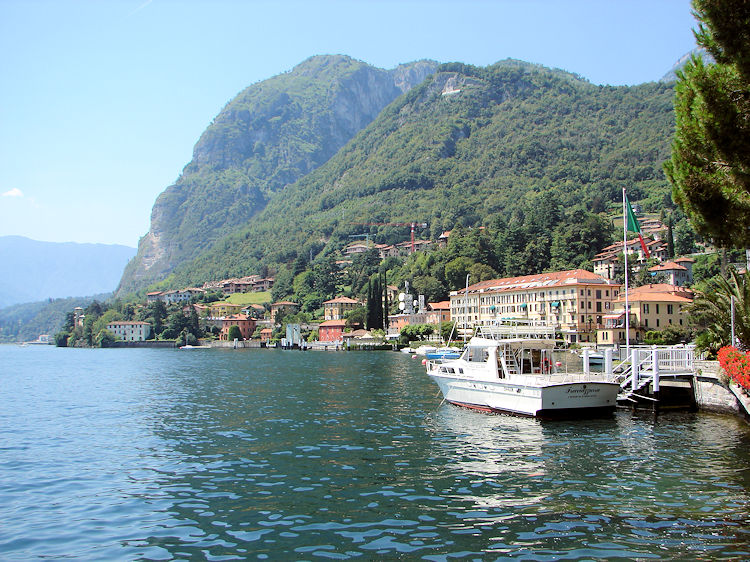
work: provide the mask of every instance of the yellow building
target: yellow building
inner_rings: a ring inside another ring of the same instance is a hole
[[[628,297],[628,302],[630,309],[630,340],[635,343],[643,341],[646,331],[660,331],[671,325],[683,327],[687,325],[687,316],[686,307],[693,302],[693,291],[687,288],[669,284],[651,284],[629,290]],[[618,345],[625,344],[625,298],[622,294],[616,301],[617,310],[605,318],[604,326],[597,333],[597,344],[608,345]]]
[[[564,340],[569,343],[594,341],[596,329],[602,324],[604,315],[612,313],[613,302],[619,295],[621,286],[589,271],[578,269],[573,270],[484,281],[450,293],[450,317],[457,322],[459,327],[467,326],[471,329],[478,325],[490,325],[504,319],[520,319],[545,322],[560,331]]]
[[[210,305],[210,315],[213,317],[224,317],[239,314],[242,308],[242,305],[229,303],[230,302],[217,302]]]
[[[345,319],[346,315],[353,310],[361,305],[360,301],[347,297],[341,296],[323,302],[324,314],[324,320],[338,320]]]

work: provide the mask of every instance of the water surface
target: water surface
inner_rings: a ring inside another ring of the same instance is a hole
[[[554,422],[479,413],[443,404],[419,362],[403,354],[384,352],[329,353],[264,350],[86,350],[0,346],[0,559],[56,558],[125,560],[210,559],[482,559],[750,559],[748,512],[750,430],[734,417],[699,414],[634,415],[625,411],[603,420]]]

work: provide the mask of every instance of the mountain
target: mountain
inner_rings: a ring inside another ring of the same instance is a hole
[[[135,248],[119,245],[41,242],[18,236],[0,236],[0,261],[3,265],[0,277],[0,308],[19,303],[39,301],[44,299],[98,294],[114,291],[126,265],[136,252]]]
[[[359,131],[377,117],[383,108],[404,92],[423,81],[438,65],[432,61],[422,61],[403,65],[391,70],[383,70],[345,56],[315,56],[303,62],[288,72],[248,87],[231,100],[209,126],[195,145],[192,159],[175,183],[158,196],[152,211],[150,231],[141,240],[136,258],[127,268],[121,282],[119,292],[127,292],[161,280],[177,265],[195,257],[212,246],[215,241],[245,225],[275,194],[327,161]]]
[[[696,47],[696,48],[682,56],[664,76],[659,80],[662,82],[669,82],[677,80],[677,72],[683,68],[693,55],[697,56],[702,59],[704,63],[713,63],[714,61],[712,56],[702,47]]]
[[[434,238],[457,225],[469,227],[492,224],[503,230],[506,226],[541,233],[561,228],[562,210],[578,208],[582,212],[601,212],[620,201],[623,186],[628,188],[631,200],[644,200],[646,206],[656,210],[671,204],[670,189],[660,166],[669,157],[669,143],[674,127],[672,84],[650,83],[632,87],[597,86],[568,73],[508,59],[483,69],[457,63],[443,64],[422,83],[391,103],[331,159],[277,195],[249,223],[194,259],[177,267],[170,282],[180,286],[215,278],[252,273],[263,265],[272,266],[333,252],[368,230],[376,241],[392,243],[394,236],[408,237],[408,228],[366,227],[361,222],[425,222],[430,226],[421,236]],[[517,242],[518,251],[536,255],[536,263],[520,263],[530,273],[549,266],[549,241],[538,237],[539,251],[527,252],[529,239]],[[569,214],[566,224],[573,232],[580,221]],[[587,241],[574,239],[565,242],[571,248]]]

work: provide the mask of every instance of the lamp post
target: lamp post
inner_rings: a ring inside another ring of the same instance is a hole
[[[734,302],[735,298],[734,295],[730,295],[730,299],[731,321],[731,340],[730,345],[735,347],[735,307]]]

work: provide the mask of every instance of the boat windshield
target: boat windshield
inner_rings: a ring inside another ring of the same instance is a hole
[[[466,361],[471,362],[487,362],[489,357],[489,351],[487,347],[469,346],[465,350],[461,358]]]

